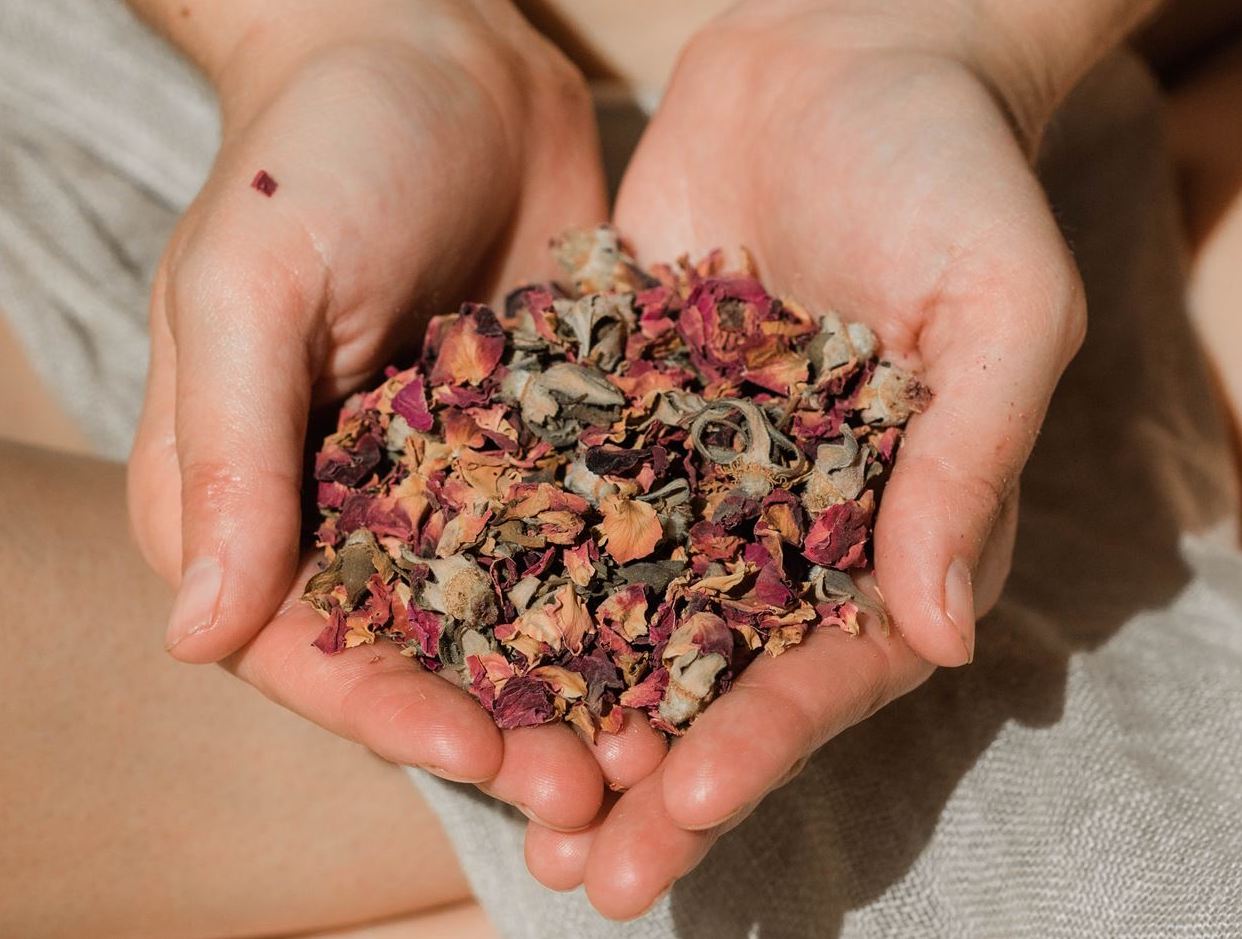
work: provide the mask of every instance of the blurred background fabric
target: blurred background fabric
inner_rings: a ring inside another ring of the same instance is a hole
[[[0,11],[0,239],[0,306],[37,372],[101,454],[120,459],[127,455],[141,405],[147,357],[147,302],[152,272],[173,226],[206,177],[219,138],[213,94],[194,70],[132,16],[119,0],[38,0],[5,0]]]

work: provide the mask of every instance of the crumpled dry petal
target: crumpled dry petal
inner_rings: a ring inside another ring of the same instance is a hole
[[[316,534],[328,562],[307,584],[305,597],[326,619],[315,645],[329,655],[383,640],[474,696],[504,729],[565,720],[589,736],[621,729],[622,707],[639,708],[662,733],[679,734],[760,654],[781,655],[818,627],[857,633],[869,615],[886,624],[883,611],[853,580],[868,564],[874,514],[906,421],[931,399],[925,386],[880,355],[878,338],[870,329],[768,294],[750,263],[730,272],[718,251],[699,262],[640,269],[611,228],[565,234],[556,245],[568,283],[526,285],[510,293],[500,314],[475,303],[431,322],[422,360],[347,401],[315,460],[314,479],[322,521]]]

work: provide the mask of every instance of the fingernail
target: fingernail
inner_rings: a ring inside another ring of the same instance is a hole
[[[166,648],[172,649],[187,638],[203,631],[210,627],[214,618],[222,580],[222,571],[219,561],[213,557],[204,557],[195,560],[186,568],[170,618],[166,639]]]
[[[511,803],[529,820],[545,827],[553,827],[547,825],[534,811],[524,804],[520,802]]]
[[[459,773],[454,773],[438,765],[423,763],[413,764],[435,776],[450,782],[459,783],[466,783],[475,785],[487,794],[491,794],[486,787],[486,783],[493,777],[489,776],[476,777],[472,776],[464,776]]]
[[[548,829],[564,833],[571,833],[582,830],[590,824],[585,825],[574,828],[567,828],[561,825],[555,825],[542,818],[533,810],[528,806],[520,802],[511,803],[529,820]]]
[[[973,660],[975,633],[975,622],[974,599],[971,570],[968,564],[960,557],[954,559],[949,566],[946,577],[944,603],[945,613],[959,633],[965,650],[967,665]]]

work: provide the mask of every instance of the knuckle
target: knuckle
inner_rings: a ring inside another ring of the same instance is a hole
[[[941,458],[911,452],[902,456],[906,461],[904,472],[915,477],[923,476],[943,480],[944,494],[953,496],[955,504],[986,505],[992,513],[998,512],[1016,486],[1019,474],[1017,470],[1002,469],[992,473],[959,459]]]
[[[184,501],[191,502],[201,510],[220,514],[234,512],[258,500],[269,506],[275,496],[291,496],[296,499],[300,490],[300,474],[276,467],[246,467],[217,458],[203,458],[186,461],[181,470]]]
[[[188,257],[171,272],[169,323],[177,336],[187,316],[209,321],[214,328],[275,326],[285,335],[304,320],[309,298],[307,290],[295,268],[282,258],[265,251],[254,254],[241,252],[235,247],[219,252],[196,252]]]
[[[591,96],[582,72],[557,48],[549,47],[544,55],[537,56],[532,67],[536,81],[544,91],[566,107],[578,111],[589,110],[591,106]]]
[[[955,478],[960,495],[965,497],[960,501],[966,508],[970,520],[965,527],[963,534],[968,544],[975,550],[981,549],[983,541],[994,526],[1017,483],[1018,474],[993,476],[983,472],[959,471]]]
[[[185,500],[213,512],[229,511],[243,501],[248,492],[244,474],[234,464],[212,459],[187,461],[182,467],[182,483]]]
[[[865,639],[872,653],[860,675],[860,690],[857,697],[857,709],[850,724],[851,726],[869,718],[890,702],[893,697],[889,678],[891,671],[891,662],[884,649],[880,648],[874,639]]]
[[[283,336],[307,323],[318,310],[317,298],[328,293],[328,269],[313,233],[296,220],[281,218],[274,221],[276,229],[266,229],[262,237],[255,230],[247,208],[232,199],[219,199],[194,228],[165,259],[167,318],[174,337],[180,338],[188,322],[206,322],[214,329],[275,327]]]

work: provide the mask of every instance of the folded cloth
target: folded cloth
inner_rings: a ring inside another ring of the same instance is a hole
[[[773,794],[650,912],[631,924],[606,923],[578,891],[553,895],[524,872],[521,816],[473,791],[411,770],[412,777],[441,816],[479,898],[504,934],[513,937],[954,937],[1242,936],[1242,556],[1233,548],[1238,501],[1226,435],[1185,315],[1172,181],[1158,132],[1158,96],[1137,63],[1120,56],[1097,70],[1068,103],[1049,136],[1041,171],[1084,274],[1092,318],[1088,344],[1065,378],[1023,484],[1022,517],[1013,577],[997,610],[980,627],[975,665],[937,674],[926,685],[824,747],[796,780]],[[125,453],[141,399],[147,283],[164,238],[207,170],[217,131],[209,93],[191,72],[132,20],[116,0],[5,0],[0,17],[0,301],[35,366],[104,453]],[[615,139],[633,137],[630,109]]]

